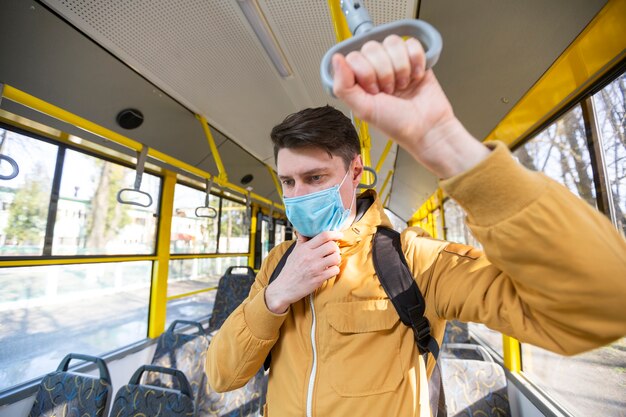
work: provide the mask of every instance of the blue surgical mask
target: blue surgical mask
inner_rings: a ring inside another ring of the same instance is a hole
[[[341,230],[351,213],[352,203],[349,209],[344,208],[339,190],[346,178],[350,170],[345,175],[340,184],[321,191],[316,192],[296,197],[283,197],[287,217],[296,230],[305,237],[313,237],[324,231],[336,231]]]

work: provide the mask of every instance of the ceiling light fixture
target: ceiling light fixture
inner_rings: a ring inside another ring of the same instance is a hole
[[[275,36],[264,14],[256,0],[236,0],[239,6],[276,69],[282,78],[286,78],[292,76],[292,69],[279,45]]]

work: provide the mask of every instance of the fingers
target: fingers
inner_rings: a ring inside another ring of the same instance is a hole
[[[326,231],[319,234],[310,240],[309,247],[313,249],[321,246],[328,242],[332,242],[337,241],[343,238],[343,233],[338,231]]]
[[[425,68],[426,62],[425,53],[422,44],[417,40],[413,38],[409,38],[405,43],[405,44],[409,59],[411,68],[411,72],[410,76],[418,80],[422,79],[425,73]]]
[[[373,95],[382,92],[389,94],[403,90],[408,87],[411,81],[415,79],[420,80],[425,74],[425,61],[424,50],[420,42],[413,38],[405,40],[396,35],[390,35],[382,42],[370,41],[364,44],[360,51],[354,51],[348,54],[344,60],[333,58],[333,67],[335,74],[335,94],[345,100],[347,95],[354,95],[365,92]],[[347,100],[356,102],[356,98]]]

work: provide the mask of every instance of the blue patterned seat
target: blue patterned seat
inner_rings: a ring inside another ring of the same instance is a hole
[[[449,417],[471,417],[475,416],[494,417],[510,417],[510,410],[507,391],[507,383],[504,371],[501,366],[491,361],[452,359],[442,358],[440,362],[447,408]]]
[[[162,417],[193,417],[195,413],[192,390],[184,374],[179,370],[151,365],[144,365],[137,370],[130,379],[129,384],[122,387],[117,392],[111,411],[111,416],[118,417],[157,416]],[[176,382],[178,389],[171,389],[141,384],[141,376],[147,372],[152,372],[170,375]]]
[[[227,318],[246,298],[255,279],[255,274],[252,268],[245,266],[232,266],[227,269],[225,274],[220,278],[213,309],[209,322],[208,331],[209,334],[219,329]],[[243,271],[246,273],[234,273],[234,271]]]
[[[254,417],[258,416],[265,402],[265,397],[267,389],[267,377],[262,367],[244,387],[225,393],[217,393],[208,385],[203,397],[202,409],[204,414],[199,414],[198,417],[209,416],[232,417]],[[230,267],[219,281],[213,312],[209,322],[209,333],[219,330],[226,319],[247,297],[255,278],[254,269],[247,267]],[[237,270],[245,270],[244,274],[233,272]]]
[[[106,417],[112,392],[111,379],[105,362],[100,358],[80,354],[70,353],[62,360],[56,371],[45,376],[39,386],[35,401],[28,417],[68,417],[72,416],[89,417]],[[68,372],[69,363],[72,358],[97,363],[100,373],[99,377]]]
[[[443,340],[442,344],[451,343],[469,343],[470,341],[468,327],[467,323],[462,322],[455,320],[447,321]]]
[[[196,405],[196,411],[198,416],[210,415],[206,411],[206,400],[207,380],[204,368],[209,341],[200,323],[186,320],[175,320],[169,327],[158,339],[156,349],[151,364],[164,367],[177,369],[184,373],[191,387]],[[180,390],[177,379],[168,374],[148,372],[144,379],[147,384]],[[187,324],[198,330],[194,334],[188,334],[176,331],[176,327],[182,324]]]

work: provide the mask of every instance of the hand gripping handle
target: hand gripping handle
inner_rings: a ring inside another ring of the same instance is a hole
[[[425,51],[426,59],[426,70],[432,68],[438,60],[442,49],[442,39],[440,34],[433,26],[422,20],[409,19],[405,19],[378,26],[366,32],[353,37],[339,43],[329,49],[322,59],[321,63],[320,72],[322,84],[327,93],[334,97],[333,88],[333,79],[331,73],[331,61],[332,57],[336,52],[345,55],[350,52],[359,50],[367,42],[371,40],[382,42],[388,36],[394,34],[400,36],[414,37],[420,41]]]

